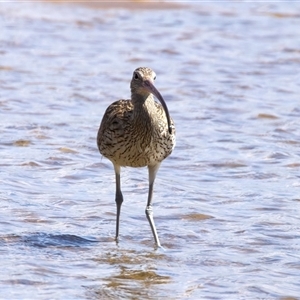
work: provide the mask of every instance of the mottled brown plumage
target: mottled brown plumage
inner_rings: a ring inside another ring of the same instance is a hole
[[[120,167],[126,166],[135,167],[142,167],[147,166],[149,171],[149,191],[146,212],[156,243],[160,246],[153,219],[152,208],[152,198],[153,186],[156,174],[161,162],[171,153],[175,145],[175,129],[173,121],[170,117],[167,107],[162,97],[153,84],[156,76],[154,72],[148,68],[139,68],[134,71],[131,83],[131,100],[120,100],[113,103],[108,107],[103,117],[98,133],[97,142],[100,153],[107,158],[113,163],[116,175],[116,195],[117,213],[116,236],[118,240],[119,230],[119,220],[121,205],[123,201],[120,184]],[[157,97],[161,104],[154,101],[153,94]]]

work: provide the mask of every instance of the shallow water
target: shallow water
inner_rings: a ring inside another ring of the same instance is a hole
[[[300,91],[300,3],[244,3],[240,2],[221,5],[211,3],[193,4],[161,10],[157,8],[137,10],[124,7],[101,8],[71,4],[43,3],[0,3],[0,99],[1,203],[0,251],[1,255],[0,299],[161,299],[165,297],[172,299],[297,299],[300,294],[300,219],[299,215],[300,125],[299,95]],[[164,96],[176,125],[177,145],[172,155],[163,162],[156,181],[154,196],[154,216],[163,248],[155,249],[151,232],[144,214],[148,186],[146,169],[122,169],[122,186],[125,200],[122,209],[119,245],[114,242],[115,218],[114,175],[111,163],[99,155],[95,140],[99,124],[105,109],[112,101],[129,96],[129,83],[133,70],[140,66],[149,66],[157,72],[156,86]]]

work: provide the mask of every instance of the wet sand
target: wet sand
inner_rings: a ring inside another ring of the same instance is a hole
[[[47,0],[43,0],[45,1],[60,4],[68,4],[81,5],[92,8],[97,9],[103,9],[120,8],[134,10],[145,9],[149,10],[153,9],[157,10],[157,9],[161,10],[170,9],[177,9],[182,8],[188,6],[185,4],[180,2],[176,3],[157,1],[128,1],[124,0],[114,1],[73,1],[59,0],[55,1]]]

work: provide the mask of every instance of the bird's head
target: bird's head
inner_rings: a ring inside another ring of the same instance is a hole
[[[131,86],[130,84],[132,94],[135,94],[141,96],[146,99],[149,95],[150,93],[156,96],[150,86],[154,86],[154,80],[156,79],[156,75],[154,71],[152,69],[145,67],[139,67],[133,72],[133,76],[131,82]]]
[[[145,67],[138,67],[133,73],[133,75],[130,86],[131,90],[132,98],[136,98],[140,99],[144,101],[148,98],[150,94],[154,95],[159,101],[161,104],[165,112],[168,124],[168,129],[170,134],[172,133],[171,120],[167,106],[163,98],[160,93],[156,88],[154,85],[154,80],[156,79],[156,75],[154,71],[152,69]]]

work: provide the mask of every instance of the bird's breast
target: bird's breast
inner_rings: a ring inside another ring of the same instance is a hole
[[[154,119],[147,115],[136,116],[131,105],[122,102],[123,107],[126,104],[126,109],[117,113],[115,108],[105,113],[108,116],[105,121],[102,121],[98,134],[98,147],[102,155],[103,155],[112,161],[112,162],[121,166],[140,167],[157,164],[167,157],[172,151],[175,145],[175,134],[169,134],[166,122],[164,119]],[[114,112],[114,115],[109,115],[110,111]]]

